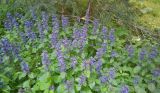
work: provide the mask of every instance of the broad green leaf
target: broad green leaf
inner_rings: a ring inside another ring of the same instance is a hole
[[[148,89],[152,92],[154,92],[156,88],[155,85],[156,84],[151,83],[149,84],[148,85]]]
[[[140,72],[141,68],[140,66],[136,66],[133,70],[134,73],[136,73]]]
[[[23,83],[23,88],[29,88],[30,86],[30,80],[28,80]]]

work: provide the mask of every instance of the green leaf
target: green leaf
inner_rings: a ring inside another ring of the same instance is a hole
[[[155,84],[151,83],[148,85],[148,89],[152,92],[154,92],[156,88],[155,89]]]
[[[141,87],[137,86],[135,86],[135,89],[136,93],[146,93],[145,89]]]
[[[90,70],[85,70],[84,73],[84,75],[88,78],[90,78]]]
[[[90,82],[89,85],[90,88],[93,89],[95,85],[95,82]]]
[[[66,72],[62,72],[60,75],[60,78],[63,79],[66,77]]]
[[[34,73],[30,73],[29,76],[29,78],[33,79],[35,77]]]
[[[134,73],[136,73],[140,72],[141,68],[140,66],[136,66],[133,70]]]
[[[60,84],[57,89],[57,93],[64,93],[65,87],[63,84]]]
[[[26,73],[20,72],[19,79],[21,79],[25,77],[26,75]]]
[[[30,86],[30,80],[28,80],[23,83],[23,88],[29,88]]]

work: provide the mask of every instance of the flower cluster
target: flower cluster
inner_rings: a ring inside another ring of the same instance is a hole
[[[62,53],[61,49],[56,49],[56,53],[59,64],[60,72],[65,72],[66,70],[66,65],[64,61],[65,61],[64,58],[63,54]]]

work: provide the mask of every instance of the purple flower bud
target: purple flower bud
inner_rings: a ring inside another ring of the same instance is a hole
[[[129,90],[128,85],[127,87],[126,85],[121,88],[121,93],[129,93]]]
[[[146,54],[146,50],[142,48],[139,54],[139,58],[141,61],[144,60]]]
[[[149,58],[152,59],[156,58],[158,54],[158,51],[156,47],[153,47],[151,53],[149,54]]]
[[[83,75],[80,76],[79,85],[83,85],[86,81],[86,77]]]
[[[101,83],[106,83],[108,81],[108,77],[106,76],[102,76],[98,79],[100,79]]]
[[[114,68],[110,68],[109,71],[109,75],[110,79],[114,79],[115,77],[115,73],[116,73]]]
[[[30,71],[29,72],[29,67],[27,63],[25,62],[21,62],[21,68],[24,73],[29,73]]]
[[[115,41],[115,39],[114,32],[115,32],[114,29],[111,29],[109,36],[109,38],[112,45]]]
[[[68,21],[68,17],[65,17],[63,14],[61,18],[62,20],[62,26],[63,28],[67,27],[67,26],[69,22]]]
[[[72,63],[71,64],[71,68],[75,69],[73,68],[75,68],[77,63],[77,59],[74,57],[71,58]]]
[[[48,55],[46,51],[43,51],[42,56],[42,63],[45,69],[48,70],[49,64],[50,66],[50,61]]]

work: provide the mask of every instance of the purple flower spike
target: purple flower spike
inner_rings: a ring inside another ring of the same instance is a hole
[[[100,59],[103,55],[104,53],[103,48],[99,48],[96,53],[97,60],[98,59]]]
[[[21,62],[21,68],[24,73],[29,73],[30,71],[29,72],[29,67],[27,63],[25,62]]]
[[[4,23],[4,27],[8,30],[10,31],[12,28],[12,23],[10,21],[6,20]]]
[[[152,73],[154,77],[159,77],[160,75],[160,69],[157,69],[152,72]]]
[[[34,10],[32,9],[33,10],[29,10],[31,11],[31,15],[33,20],[36,21],[37,17]]]
[[[52,27],[53,30],[51,31],[55,32],[59,32],[59,22],[56,16],[52,16],[52,25],[53,29]]]
[[[109,75],[110,79],[114,79],[115,77],[115,73],[116,73],[114,68],[110,68],[109,71]]]
[[[60,72],[65,72],[66,70],[66,65],[64,61],[64,57],[61,50],[60,49],[56,49],[56,53],[57,57],[59,63],[58,63],[60,68]]]
[[[68,20],[69,20],[67,16],[66,18],[63,14],[62,17],[62,26],[63,28],[67,27],[68,23],[69,23]]]
[[[24,32],[20,32],[19,34],[24,44],[25,43],[27,42],[26,34]]]
[[[73,86],[73,82],[68,80],[66,82],[66,88],[69,92],[71,90]]]
[[[57,42],[58,37],[58,33],[56,32],[52,32],[51,39],[51,43],[54,48],[56,47],[58,40]]]
[[[141,61],[144,60],[146,54],[146,50],[142,48],[139,54],[139,58]]]
[[[129,93],[129,90],[128,85],[127,87],[126,85],[121,88],[121,93]]]
[[[48,30],[48,18],[49,20],[47,13],[46,12],[42,12],[42,24],[43,30],[49,31]]]
[[[127,48],[129,58],[130,56],[131,58],[134,54],[134,49],[132,45],[128,45]]]
[[[158,51],[156,47],[153,47],[151,53],[149,54],[149,58],[152,59],[156,58],[158,54]]]
[[[114,29],[111,29],[109,36],[109,38],[112,45],[115,41],[115,39],[114,32],[115,32]]]
[[[104,25],[102,29],[103,39],[106,40],[107,40],[107,29]]]
[[[98,79],[100,79],[101,83],[106,83],[108,81],[108,77],[106,76],[102,76]]]
[[[79,85],[83,85],[86,81],[86,77],[83,75],[80,76]]]
[[[7,16],[6,14],[7,19],[12,20],[12,16],[10,12],[7,12]]]
[[[90,61],[86,60],[84,60],[82,65],[85,69],[89,67],[90,65]]]
[[[12,50],[12,46],[8,40],[9,39],[3,38],[1,42],[2,44],[2,49],[5,54],[7,54]]]
[[[49,64],[50,66],[50,61],[48,55],[46,51],[43,51],[42,56],[42,63],[46,70],[48,70]]]
[[[99,20],[98,19],[94,19],[93,24],[94,24],[93,31],[94,34],[98,32],[97,31],[99,26]]]
[[[39,36],[42,41],[44,39],[44,35],[45,35],[43,31],[42,25],[40,23],[38,24]]]
[[[101,62],[100,58],[96,64],[96,70],[100,75],[100,71],[102,67],[102,60]]]

